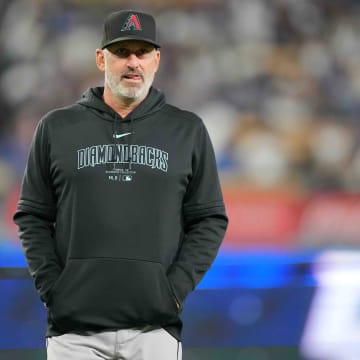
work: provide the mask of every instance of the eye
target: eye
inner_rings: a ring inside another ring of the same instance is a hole
[[[135,53],[136,56],[138,57],[142,57],[147,54],[151,52],[152,50],[152,48],[140,48],[142,49],[138,49]]]
[[[129,49],[125,48],[117,48],[112,51],[115,55],[121,58],[125,58],[129,56],[131,52],[130,51]]]
[[[135,52],[136,56],[138,56],[139,57],[145,54],[146,52],[146,50],[144,49],[139,49]]]

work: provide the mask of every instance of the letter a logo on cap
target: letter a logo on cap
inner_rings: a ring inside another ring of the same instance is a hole
[[[142,29],[140,21],[137,15],[135,14],[130,14],[127,19],[124,23],[122,27],[121,31],[137,30],[141,31]]]

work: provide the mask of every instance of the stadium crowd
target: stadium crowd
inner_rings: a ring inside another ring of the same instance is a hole
[[[197,113],[203,118],[213,141],[223,184],[264,189],[290,188],[299,191],[313,191],[327,189],[357,192],[360,188],[360,23],[360,0],[211,0],[103,1],[98,0],[82,1],[0,0],[0,41],[2,50],[0,56],[0,215],[0,238],[13,237],[10,214],[20,184],[33,131],[39,119],[50,109],[70,104],[89,86],[101,84],[102,78],[95,65],[94,50],[99,45],[102,21],[108,12],[122,8],[142,9],[154,13],[159,25],[159,41],[163,45],[161,69],[154,84],[165,91],[169,102]]]

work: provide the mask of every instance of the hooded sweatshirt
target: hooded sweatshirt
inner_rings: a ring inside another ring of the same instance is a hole
[[[179,315],[186,296],[194,289],[214,260],[226,230],[227,222],[212,146],[204,124],[196,115],[167,104],[162,93],[153,87],[144,101],[126,117],[122,118],[102,100],[103,87],[88,90],[76,104],[50,112],[41,119],[34,134],[17,209],[14,217],[30,271],[40,296],[46,306],[48,314],[47,336],[54,336],[69,332],[96,331],[151,325],[162,326],[180,341],[182,323]]]

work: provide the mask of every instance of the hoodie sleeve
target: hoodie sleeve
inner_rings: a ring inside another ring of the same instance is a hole
[[[55,200],[51,184],[49,153],[50,149],[46,127],[43,121],[40,121],[35,132],[30,149],[30,153],[24,175],[20,197],[14,217],[14,221],[18,226],[20,238],[31,276],[34,278],[36,287],[42,300],[46,303],[49,299],[48,298],[49,291],[61,272],[58,258],[55,251],[53,238],[56,213]]]
[[[226,215],[218,176],[213,148],[205,126],[201,123],[201,129],[198,141],[194,151],[192,163],[193,175],[185,195],[183,205],[184,232],[184,238],[176,260],[173,264],[168,274],[168,278],[178,302],[181,306],[188,293],[194,289],[211,265],[215,258],[225,233],[228,223],[228,219]]]

